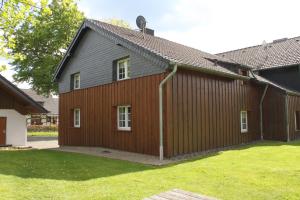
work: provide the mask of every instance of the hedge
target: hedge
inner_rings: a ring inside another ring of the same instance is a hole
[[[58,130],[58,126],[54,125],[49,125],[51,126],[47,125],[48,126],[44,125],[29,125],[31,126],[27,126],[27,131],[30,132],[57,132]]]

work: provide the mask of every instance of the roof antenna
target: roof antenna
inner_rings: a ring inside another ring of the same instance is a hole
[[[143,40],[145,36],[144,37],[146,27],[146,23],[147,23],[145,18],[141,15],[139,15],[136,19],[136,24],[140,30],[143,34]]]
[[[267,42],[264,40],[263,39],[262,46],[265,51],[267,47]]]

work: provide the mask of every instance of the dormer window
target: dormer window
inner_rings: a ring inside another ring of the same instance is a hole
[[[73,90],[80,89],[80,73],[74,73],[76,74],[72,74],[71,77],[71,89]]]
[[[129,78],[129,58],[125,58],[127,59],[122,59],[117,61],[117,80],[124,80]]]

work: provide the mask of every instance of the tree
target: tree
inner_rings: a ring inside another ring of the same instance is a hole
[[[4,56],[12,60],[11,64],[16,72],[14,78],[16,82],[29,82],[33,89],[40,94],[48,95],[57,92],[57,84],[52,82],[54,71],[56,67],[62,58],[68,46],[83,20],[84,16],[78,9],[77,4],[72,0],[53,0],[50,2],[47,0],[34,1],[36,0],[7,0],[3,5],[0,14],[0,55]]]
[[[130,28],[129,29],[131,28],[129,23],[124,20],[120,19],[113,18],[105,20],[105,22],[110,24],[126,28]]]
[[[5,65],[0,65],[0,72],[5,71],[7,68]]]

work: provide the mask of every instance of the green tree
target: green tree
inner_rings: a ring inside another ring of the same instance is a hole
[[[130,28],[129,29],[131,28],[129,23],[124,20],[120,19],[112,18],[110,19],[104,20],[105,22],[110,24],[126,28]]]
[[[56,67],[62,58],[69,44],[73,38],[84,17],[82,13],[78,9],[76,2],[73,0],[53,0],[50,2],[47,0],[34,1],[36,0],[6,0],[4,3],[0,12],[0,55],[8,58],[12,60],[11,64],[16,72],[14,76],[15,81],[20,82],[27,82],[40,94],[46,95],[57,92],[57,85],[51,81]]]
[[[0,72],[5,71],[7,69],[6,65],[0,65]]]

